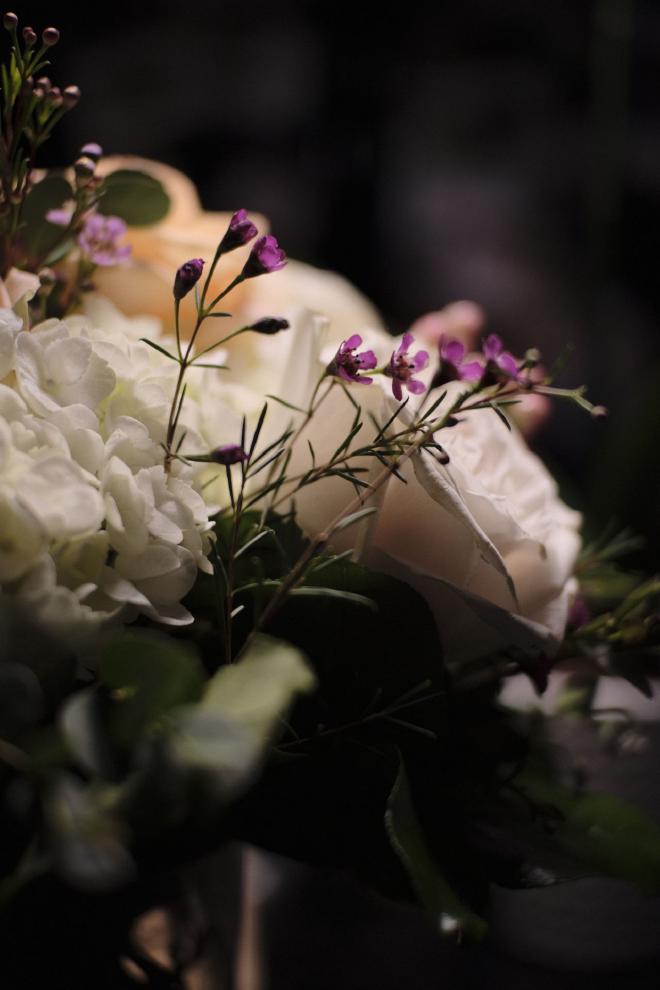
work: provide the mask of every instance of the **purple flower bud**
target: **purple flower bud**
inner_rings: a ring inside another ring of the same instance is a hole
[[[84,145],[80,150],[80,155],[96,161],[101,158],[103,154],[103,150],[101,146],[93,141]]]
[[[260,334],[272,335],[284,330],[288,329],[290,325],[288,321],[282,318],[267,317],[259,320],[250,326],[250,329]]]
[[[483,353],[488,363],[489,370],[496,374],[500,372],[506,376],[515,380],[518,380],[518,366],[513,356],[508,352],[504,351],[502,342],[498,335],[494,334],[490,334],[483,343]]]
[[[175,299],[180,300],[188,294],[198,281],[202,274],[204,264],[204,260],[200,258],[192,259],[181,265],[176,274],[173,289],[173,294]]]
[[[233,214],[228,227],[220,243],[219,249],[219,253],[226,253],[244,245],[250,241],[257,235],[258,231],[255,225],[248,217],[247,210],[241,209]]]
[[[218,447],[210,453],[210,459],[214,462],[225,466],[229,466],[246,461],[248,459],[248,455],[239,444],[227,444]]]
[[[245,279],[277,271],[284,267],[287,262],[286,254],[279,246],[276,237],[267,234],[256,241],[242,271],[242,275]]]
[[[372,377],[360,375],[361,371],[377,368],[377,358],[372,350],[356,353],[357,348],[362,345],[362,337],[356,333],[341,344],[335,356],[328,366],[326,370],[329,375],[341,378],[349,382],[356,382],[364,384],[370,384],[374,381]]]
[[[60,38],[60,34],[59,30],[53,27],[47,27],[42,34],[42,40],[43,44],[49,47],[57,44]]]

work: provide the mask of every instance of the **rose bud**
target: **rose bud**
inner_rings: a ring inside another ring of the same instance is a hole
[[[276,238],[270,234],[258,239],[252,249],[241,274],[244,279],[255,277],[260,275],[277,271],[284,267],[287,262],[286,254],[279,246]]]
[[[220,446],[211,452],[210,458],[214,463],[229,466],[246,461],[248,459],[248,455],[239,444],[228,444]]]
[[[200,258],[192,259],[181,265],[176,274],[173,289],[174,299],[179,300],[187,295],[199,280],[202,274],[204,264],[204,260]]]
[[[229,252],[246,244],[256,236],[258,232],[257,228],[249,218],[246,209],[240,209],[233,214],[228,227],[220,243],[218,250],[220,254]]]
[[[252,324],[249,329],[261,334],[272,335],[284,330],[288,329],[290,325],[288,321],[282,318],[265,317]]]

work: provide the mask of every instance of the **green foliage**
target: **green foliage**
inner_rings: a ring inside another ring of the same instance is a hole
[[[108,174],[103,185],[103,194],[99,202],[99,212],[120,217],[130,226],[148,226],[157,223],[167,215],[170,206],[169,199],[161,183],[152,176],[136,170],[121,169]]]
[[[31,187],[22,208],[21,219],[23,226],[21,236],[26,252],[30,256],[45,258],[49,256],[54,246],[62,240],[62,228],[47,221],[45,216],[50,210],[62,207],[65,202],[73,199],[74,193],[68,181],[60,174],[53,172],[46,175],[42,180]]]

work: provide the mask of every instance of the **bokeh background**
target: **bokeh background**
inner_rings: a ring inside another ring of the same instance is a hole
[[[501,334],[513,351],[536,343],[551,362],[570,344],[574,349],[563,378],[565,383],[589,382],[590,396],[612,410],[609,423],[591,423],[575,409],[560,408],[535,442],[560,476],[568,499],[586,510],[594,532],[611,520],[644,533],[648,544],[637,560],[648,567],[660,566],[660,472],[656,438],[660,432],[660,280],[660,4],[655,0],[471,0],[374,7],[344,0],[200,0],[192,3],[27,4],[17,13],[38,28],[55,21],[62,31],[55,81],[79,83],[85,96],[46,153],[50,164],[69,162],[82,141],[97,139],[108,152],[131,152],[167,161],[192,176],[208,209],[247,207],[266,213],[288,254],[344,273],[375,302],[393,332],[401,332],[419,315],[459,298],[474,299],[486,307],[490,329]]]

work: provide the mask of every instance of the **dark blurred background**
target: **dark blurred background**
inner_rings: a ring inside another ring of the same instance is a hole
[[[207,208],[249,207],[264,212],[290,255],[342,272],[374,300],[393,332],[401,332],[417,316],[457,298],[473,298],[487,309],[490,324],[517,353],[534,343],[552,363],[568,342],[576,347],[562,381],[589,384],[591,398],[611,408],[610,422],[592,423],[576,409],[561,408],[535,441],[561,478],[566,497],[588,511],[592,531],[613,519],[646,534],[647,547],[637,560],[648,567],[660,566],[660,473],[656,439],[660,434],[660,287],[657,276],[660,240],[660,4],[655,0],[471,0],[374,7],[323,0],[201,0],[189,6],[169,0],[161,3],[24,5],[16,12],[37,29],[52,21],[63,30],[53,74],[58,83],[78,82],[85,96],[47,152],[51,163],[69,162],[82,141],[97,139],[109,153],[128,151],[172,163],[194,178]]]

